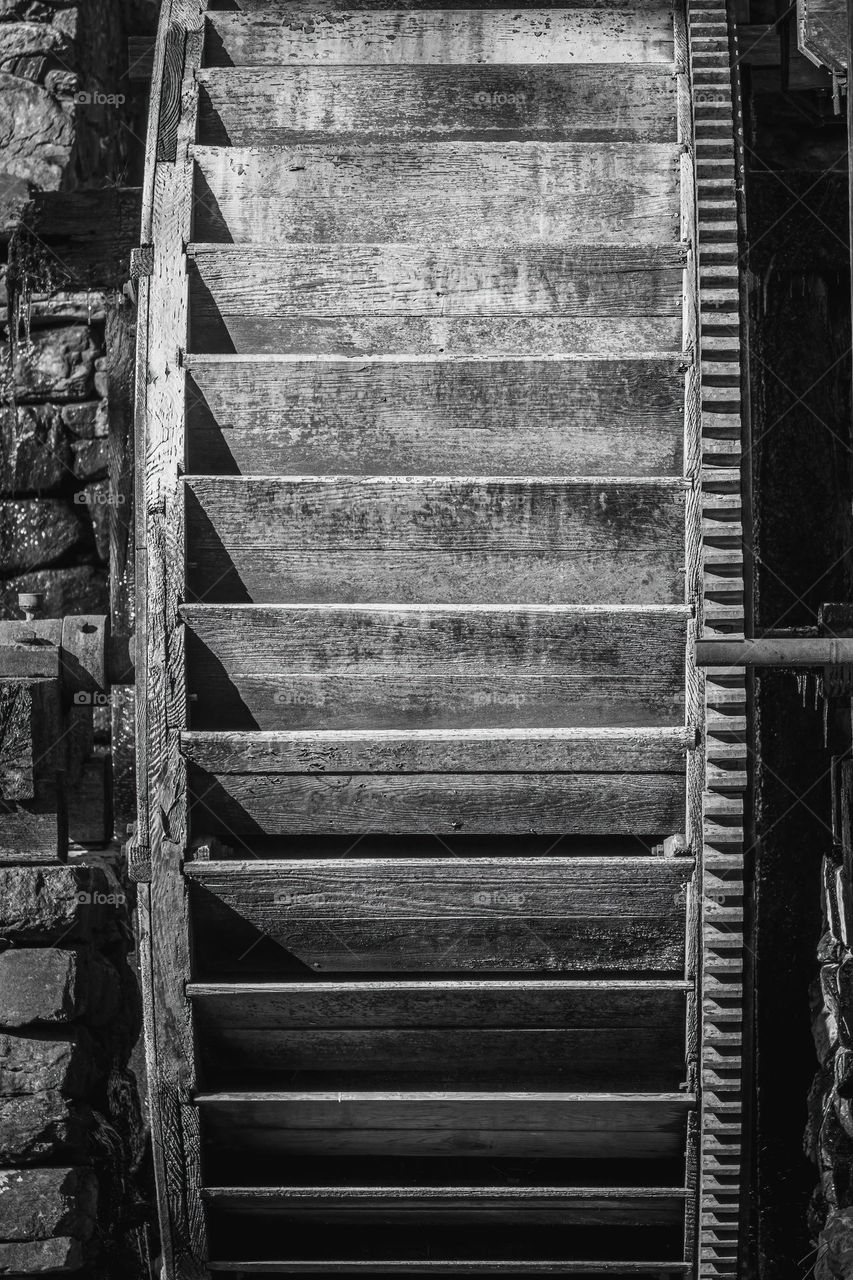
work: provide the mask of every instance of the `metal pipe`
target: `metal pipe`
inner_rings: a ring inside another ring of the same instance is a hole
[[[747,667],[755,666],[793,668],[835,666],[853,663],[853,637],[827,637],[781,638],[764,637],[751,639],[701,639],[695,643],[695,662],[698,667],[714,666]]]

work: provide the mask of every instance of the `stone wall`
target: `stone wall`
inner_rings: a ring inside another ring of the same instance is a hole
[[[139,1035],[140,1010],[136,977],[129,963],[133,948],[125,886],[107,865],[0,866],[0,1095],[0,1276],[69,1272],[96,1280],[141,1280],[151,1274],[149,1230],[152,1209],[139,1190],[146,1186],[147,1142],[137,1083],[127,1064]]]
[[[853,883],[853,840],[850,835],[853,818],[853,761],[837,757],[832,765],[834,825],[832,844],[822,862],[822,900],[824,931],[817,950],[819,972],[811,988],[812,1032],[819,1067],[809,1096],[805,1149],[817,1167],[820,1180],[813,1204],[816,1245],[815,1280],[846,1280],[853,1275],[853,948]]]
[[[62,252],[30,226],[32,200],[42,192],[55,192],[54,220],[63,223],[64,195],[92,188],[109,196],[140,181],[144,96],[127,78],[126,37],[152,32],[156,6],[143,0],[0,0],[0,488],[0,618],[18,617],[17,592],[43,591],[46,616],[92,612],[125,617],[129,608],[109,576],[111,503],[130,500],[125,476],[116,491],[116,420],[126,441],[129,398],[116,375],[109,345],[132,335],[132,316],[96,278],[81,288]],[[142,1094],[141,1005],[135,965],[132,888],[124,879],[118,847],[108,844],[98,853],[78,848],[67,864],[24,865],[0,861],[0,1277],[69,1273],[90,1280],[143,1280],[156,1272],[157,1249],[148,1135]],[[82,842],[103,839],[82,785],[75,837]],[[26,230],[28,260],[7,271],[8,247]],[[101,757],[109,748],[110,716],[95,712]],[[76,217],[69,200],[67,223]]]
[[[5,406],[0,463],[0,615],[17,618],[18,591],[43,591],[47,616],[107,611],[109,546],[108,529],[108,417],[104,380],[104,298],[69,296],[66,302],[32,303],[29,329],[13,345],[6,330],[0,363]]]
[[[106,489],[108,457],[104,335],[104,295],[62,292],[48,302],[34,302],[3,327],[0,387],[4,404],[0,450],[0,616],[14,616],[17,590],[44,590],[47,613],[106,611],[108,555]],[[154,17],[112,0],[80,0],[76,3],[36,0],[0,0],[0,239],[6,244],[18,228],[33,193],[125,184],[130,170],[139,165],[141,109],[127,76],[126,35]],[[67,276],[61,256],[44,247],[38,274],[62,290]],[[6,284],[0,284],[0,303],[7,314]]]

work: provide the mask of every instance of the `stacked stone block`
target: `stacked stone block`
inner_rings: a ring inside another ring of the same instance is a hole
[[[128,906],[122,886],[108,865],[69,864],[0,867],[0,1275],[72,1274],[107,1280],[123,1257],[121,1275],[142,1276],[145,1250],[139,1231],[146,1209],[128,1186],[129,1175],[144,1149],[144,1131],[133,1077],[124,1066],[139,1032],[139,1004],[134,976],[127,962],[130,943],[126,921]]]

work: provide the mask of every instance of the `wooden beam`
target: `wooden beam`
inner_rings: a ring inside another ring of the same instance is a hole
[[[68,799],[64,783],[68,752],[58,679],[19,679],[0,680],[0,863],[64,861],[67,855],[68,831]]]

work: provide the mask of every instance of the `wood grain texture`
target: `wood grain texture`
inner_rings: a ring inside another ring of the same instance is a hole
[[[116,496],[109,508],[110,624],[113,636],[126,636],[132,634],[134,622],[135,519],[133,505],[134,480],[134,381],[136,358],[136,314],[128,298],[123,296],[109,301],[105,329],[110,426],[109,433],[109,492]],[[110,833],[124,833],[136,815],[134,742],[135,732],[134,707],[135,691],[129,687],[113,686],[111,701],[111,736],[112,808]],[[138,213],[134,232],[138,238]]]
[[[664,729],[520,730],[500,732],[374,731],[368,734],[351,731],[221,733],[182,733],[181,740],[183,754],[199,768],[216,774],[250,774],[476,773],[648,773],[659,772],[684,773],[686,753],[695,745],[695,734],[687,728]]]
[[[256,1217],[283,1214],[292,1220],[327,1212],[335,1221],[368,1220],[387,1213],[410,1223],[494,1223],[498,1213],[501,1221],[527,1225],[657,1225],[679,1223],[683,1214],[684,1191],[675,1187],[554,1187],[541,1186],[353,1187],[300,1187],[207,1187],[204,1193],[206,1201],[217,1209],[236,1210]]]
[[[190,1096],[195,1083],[191,1010],[183,991],[189,968],[186,889],[178,863],[185,835],[181,760],[175,757],[183,711],[183,657],[175,605],[182,589],[182,509],[175,510],[178,463],[183,455],[183,380],[178,353],[186,341],[186,280],[184,247],[188,237],[192,172],[186,161],[186,140],[195,123],[194,64],[199,53],[200,0],[170,0],[162,6],[154,65],[154,73],[143,186],[142,241],[154,244],[152,276],[139,281],[135,455],[139,462],[135,491],[137,613],[137,793],[140,843],[151,850],[151,885],[141,890],[146,938],[143,957],[146,1057],[164,1280],[199,1280],[206,1274],[207,1238],[199,1190],[199,1143]],[[167,91],[169,55],[165,42],[172,23],[183,30],[177,121],[173,107],[163,119],[159,107]],[[157,163],[165,153],[157,147],[165,127],[175,151],[167,163]]]
[[[655,1027],[601,1030],[552,1028],[474,1029],[273,1030],[267,1027],[207,1028],[199,1039],[199,1057],[208,1087],[246,1086],[317,1087],[495,1087],[507,1088],[676,1089],[684,1076],[684,1025],[674,1028]]]
[[[654,1025],[677,1026],[683,1017],[687,985],[684,981],[655,979],[553,979],[393,981],[261,983],[257,982],[191,983],[188,988],[200,1028],[266,1027],[283,1030],[333,1028],[449,1028],[578,1027],[601,1029]]]
[[[383,11],[387,9],[387,0],[295,0],[243,0],[212,0],[211,9],[263,15],[278,14],[291,18],[295,14],[326,14]],[[398,10],[417,12],[423,10],[466,10],[467,6],[456,0],[406,0],[394,6]],[[619,7],[634,10],[672,10],[671,0],[633,0],[630,6],[624,4]],[[607,10],[617,7],[612,0],[573,0],[571,8],[575,10]],[[503,10],[507,8],[506,0],[482,0],[477,6],[478,11]],[[555,0],[538,0],[536,10],[565,9],[566,5]]]
[[[187,402],[188,470],[207,473],[401,475],[438,474],[576,475],[670,476],[682,474],[684,363],[679,357],[663,356],[626,360],[604,359],[366,359],[362,360],[207,358],[189,357]]]
[[[695,1101],[687,1094],[544,1094],[404,1093],[383,1095],[338,1092],[334,1094],[205,1094],[198,1097],[210,1145],[231,1141],[244,1151],[293,1155],[325,1152],[421,1154],[477,1154],[591,1156],[619,1153],[624,1159],[675,1156],[683,1143],[685,1117]]]
[[[229,986],[227,998],[187,991],[206,1096],[180,1099],[189,1132],[199,1116],[209,1170],[305,1156],[536,1156],[682,1161],[692,1096],[683,1093],[688,859],[601,856],[524,858],[532,832],[685,830],[685,649],[683,489],[659,479],[681,477],[685,370],[680,360],[684,251],[675,220],[676,89],[671,11],[664,9],[472,12],[415,4],[390,15],[359,4],[309,13],[233,0],[234,12],[209,15],[207,55],[226,64],[277,58],[288,65],[203,70],[189,269],[191,350],[308,359],[187,364],[186,582],[167,648],[170,761],[186,720],[179,666],[186,654],[192,732],[182,734],[176,804],[154,819],[186,833],[182,769],[199,801],[200,833],[287,851],[286,862],[186,863],[191,918],[174,915],[194,936],[197,973],[359,977],[284,996]],[[346,1230],[389,1213],[386,1203],[338,1209],[345,1230],[334,1263],[301,1240],[329,1205],[323,1196],[293,1214],[285,1198],[246,1218],[244,1201],[213,1200],[214,1272],[411,1271],[392,1243],[348,1259]],[[516,857],[461,858],[412,839],[404,857],[367,858],[371,839],[338,861],[301,857],[314,832],[413,829],[423,832],[518,831]],[[561,1200],[562,1251],[577,1259],[586,1225],[652,1226],[679,1250],[684,1197],[621,1203]],[[464,1270],[620,1274],[684,1270],[681,1263],[549,1261],[548,1244],[521,1264],[472,1241]],[[553,974],[554,989],[460,994],[430,973]],[[560,973],[667,975],[667,986],[633,993],[560,983]],[[402,1210],[411,1225],[460,1220],[430,1198]],[[166,546],[181,542],[171,492],[151,520]],[[627,726],[624,736],[549,735],[547,725]],[[412,1084],[468,1090],[454,1095],[376,1094]],[[523,1102],[496,1091],[530,1082],[548,1092]],[[385,986],[368,975],[400,971],[429,982]],[[404,733],[429,726],[476,726],[480,735]],[[518,1222],[553,1225],[552,1207],[536,1203]],[[518,356],[590,355],[592,359],[529,366]],[[480,1202],[475,1227],[515,1210]],[[461,1269],[441,1247],[424,1270]],[[363,355],[418,356],[356,368]],[[247,1096],[251,1083],[302,1092]],[[533,735],[493,735],[502,725],[530,725]],[[260,725],[289,735],[217,733]],[[154,400],[174,390],[171,364]],[[644,739],[640,725],[672,730]],[[242,146],[232,156],[203,144]]]
[[[684,488],[682,481],[473,480],[397,477],[258,478],[194,477],[185,482],[189,597],[209,602],[387,602],[671,604],[683,600]]]
[[[194,237],[197,241],[273,243],[284,241],[481,242],[487,226],[489,243],[564,243],[659,244],[678,240],[678,152],[672,144],[644,143],[432,142],[420,144],[402,143],[380,145],[293,145],[281,148],[194,147]]]
[[[594,1276],[607,1275],[615,1280],[636,1275],[667,1276],[686,1275],[691,1270],[691,1263],[672,1261],[543,1260],[539,1258],[509,1259],[504,1260],[471,1258],[466,1256],[455,1260],[420,1259],[415,1262],[401,1258],[397,1260],[360,1259],[261,1261],[243,1258],[235,1261],[212,1260],[208,1265],[210,1272],[237,1275],[265,1274],[283,1280],[294,1274],[328,1275],[333,1267],[335,1274],[403,1274],[456,1275],[460,1273],[480,1275],[505,1275],[532,1274]]]
[[[199,143],[223,146],[271,146],[313,140],[434,138],[448,140],[636,141],[675,142],[675,83],[670,67],[525,66],[512,64],[457,68],[433,66],[210,68],[199,73]]]
[[[19,679],[0,681],[0,800],[7,801],[31,800],[35,797],[34,754],[34,742],[37,731],[35,720],[34,692],[31,682]]]
[[[463,1274],[507,1276],[528,1275],[574,1275],[588,1278],[605,1274],[616,1280],[637,1275],[668,1276],[687,1275],[692,1264],[675,1261],[590,1260],[586,1261],[544,1260],[540,1258],[508,1259],[502,1260],[465,1257],[442,1260],[431,1259],[412,1261],[405,1258],[395,1259],[298,1260],[260,1261],[244,1258],[234,1261],[212,1260],[208,1269],[215,1273],[228,1273],[234,1276],[264,1274],[282,1280],[293,1274],[326,1275],[334,1268],[334,1273],[351,1275],[400,1274],[455,1275]]]
[[[232,833],[240,836],[379,833],[448,834],[624,834],[669,833],[684,823],[685,789],[683,777],[676,774],[476,774],[334,775],[214,774],[190,768],[191,819],[199,830],[226,838]],[[192,806],[194,796],[203,800],[194,819]]]
[[[679,306],[671,315],[573,318],[508,316],[472,317],[415,316],[376,317],[353,314],[338,317],[307,315],[268,317],[223,311],[204,279],[195,277],[190,349],[194,353],[287,354],[344,357],[407,355],[516,357],[583,356],[620,359],[661,351],[680,354],[682,325]]]
[[[190,691],[197,693],[193,728],[443,728],[492,727],[678,724],[682,719],[686,611],[678,606],[593,608],[525,607],[413,608],[326,606],[187,606],[182,610],[188,629]]]
[[[404,858],[187,864],[193,895],[197,934],[223,936],[234,913],[306,966],[321,972],[575,971],[632,969],[671,973],[683,964],[685,911],[683,887],[691,872],[690,864],[653,859],[408,859]]]
[[[190,295],[196,318],[203,320],[213,307],[227,321],[232,317],[280,319],[308,314],[332,318],[354,313],[377,317],[563,317],[670,316],[681,307],[683,247],[642,248],[525,246],[517,249],[499,246],[351,245],[329,244],[267,248],[252,246],[227,247],[193,244],[189,250],[192,261]]]
[[[207,13],[206,60],[209,66],[389,65],[568,64],[672,63],[674,56],[672,14],[665,8],[647,11],[628,8],[602,10],[508,10],[398,10],[303,14]]]
[[[183,77],[186,28],[178,21],[171,23],[165,35],[160,94],[156,162],[174,162],[176,158],[178,124],[180,116],[181,94],[181,85]]]

